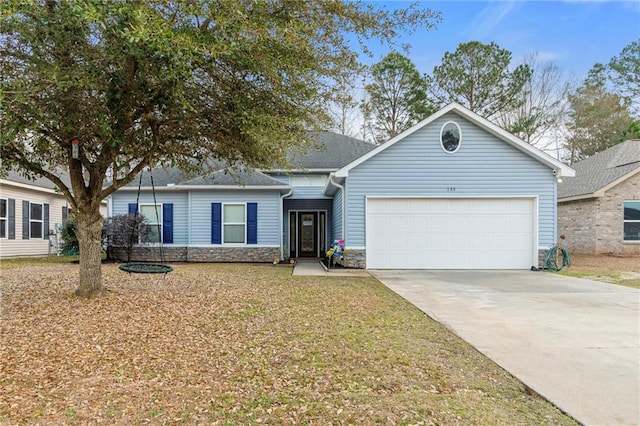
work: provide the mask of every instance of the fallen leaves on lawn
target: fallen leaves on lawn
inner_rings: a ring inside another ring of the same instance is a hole
[[[112,265],[103,266],[104,292],[91,300],[72,297],[77,281],[77,265],[50,265],[0,271],[1,301],[0,344],[0,424],[471,424],[494,423],[510,424],[573,423],[545,400],[527,394],[519,382],[371,278],[292,277],[289,269],[258,265],[189,264],[176,266],[170,275],[127,275]]]

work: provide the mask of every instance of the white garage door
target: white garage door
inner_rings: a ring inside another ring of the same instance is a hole
[[[368,198],[366,218],[366,249],[367,269],[529,269],[534,263],[534,198]]]

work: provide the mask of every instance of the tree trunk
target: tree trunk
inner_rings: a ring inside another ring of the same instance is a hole
[[[77,225],[77,233],[79,246],[80,262],[79,286],[74,293],[81,297],[90,297],[98,293],[102,290],[101,270],[101,258],[103,217],[100,214],[98,208],[96,211],[87,213],[81,211],[76,213]]]

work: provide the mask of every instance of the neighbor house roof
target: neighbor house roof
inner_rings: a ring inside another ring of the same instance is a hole
[[[56,186],[49,180],[43,177],[38,176],[33,179],[31,179],[13,170],[10,170],[5,178],[0,179],[0,183],[11,184],[25,188],[34,190],[38,190],[53,193],[60,193]],[[66,186],[70,188],[70,183],[68,175],[66,173],[56,172],[56,174]]]
[[[421,129],[446,114],[453,112],[457,114],[491,134],[553,169],[556,171],[558,177],[563,176],[574,176],[576,171],[549,155],[527,143],[501,128],[493,123],[470,110],[456,103],[452,103],[430,116],[424,120],[379,146],[344,166],[335,172],[335,176],[341,178],[347,177],[351,169],[359,165],[381,152],[391,147],[396,143]]]
[[[298,152],[293,152],[289,159],[291,168],[295,170],[305,170],[310,171],[317,170],[330,171],[337,170],[377,147],[376,145],[348,136],[328,131],[309,132],[314,142],[308,147],[304,147]]]
[[[635,174],[640,172],[640,140],[628,140],[572,165],[576,172],[576,176],[565,180],[558,187],[558,201],[566,201],[603,196],[605,191]]]

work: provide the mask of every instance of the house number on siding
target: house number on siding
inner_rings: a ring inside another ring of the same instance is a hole
[[[456,188],[454,187],[447,187],[447,192],[455,192],[456,190]]]

